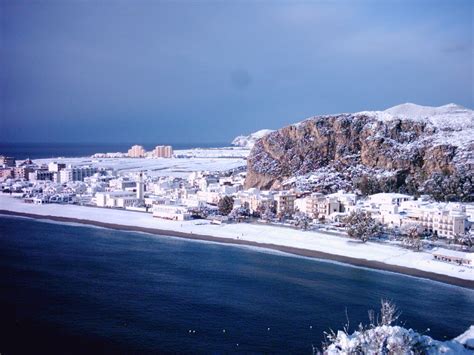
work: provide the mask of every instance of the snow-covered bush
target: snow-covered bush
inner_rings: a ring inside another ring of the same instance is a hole
[[[347,230],[348,235],[352,238],[359,239],[364,242],[365,242],[372,238],[379,236],[382,232],[382,225],[371,217],[370,214],[364,211],[353,211],[350,215],[345,218],[343,222]]]
[[[435,340],[428,336],[419,333],[413,330],[392,324],[398,319],[397,310],[394,304],[382,299],[381,312],[376,322],[374,321],[373,312],[369,312],[370,325],[359,325],[358,330],[350,334],[347,329],[337,331],[326,334],[327,341],[323,349],[323,353],[328,355],[345,354],[365,354],[369,355],[388,354],[398,355],[413,354],[425,354],[429,355],[440,354],[472,354],[474,342],[474,326],[458,337],[450,341],[443,342]]]

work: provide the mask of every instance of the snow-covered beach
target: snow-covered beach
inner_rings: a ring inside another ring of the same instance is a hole
[[[0,214],[18,215],[27,217],[68,222],[74,222],[118,229],[142,231],[155,234],[232,244],[247,245],[277,250],[304,256],[334,260],[354,265],[396,272],[430,279],[470,288],[474,288],[474,269],[434,260],[431,252],[416,252],[393,246],[370,242],[359,243],[346,238],[313,231],[304,231],[274,226],[250,224],[246,223],[214,225],[205,220],[171,221],[154,218],[149,214],[115,209],[97,208],[73,205],[45,204],[41,205],[27,204],[21,200],[3,194],[0,198]]]

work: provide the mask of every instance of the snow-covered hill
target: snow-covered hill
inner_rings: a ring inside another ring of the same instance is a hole
[[[433,194],[453,200],[472,200],[474,153],[474,111],[454,104],[437,107],[430,107],[407,103],[381,111],[368,111],[316,116],[267,134],[256,141],[248,159],[246,187],[279,188],[282,184],[300,177],[304,184],[301,188],[324,192],[331,192],[338,189],[356,187],[369,193],[396,191],[400,192]],[[316,185],[307,179],[315,176]]]
[[[244,147],[250,149],[253,147],[256,141],[257,140],[274,131],[272,130],[267,129],[263,129],[246,136],[242,135],[238,136],[232,141],[232,145],[237,146]]]
[[[388,122],[399,119],[419,122],[431,127],[436,131],[432,138],[439,144],[448,144],[459,147],[464,148],[468,147],[474,143],[474,111],[453,103],[437,107],[425,106],[418,105],[411,103],[406,103],[389,108],[383,111],[365,111],[357,113],[356,115],[365,115],[376,118],[381,121]]]

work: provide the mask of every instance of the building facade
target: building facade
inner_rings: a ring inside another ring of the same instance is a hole
[[[128,156],[134,158],[140,158],[144,157],[146,152],[143,146],[139,145],[133,145],[128,151]]]
[[[277,214],[282,215],[291,215],[293,214],[295,210],[295,206],[296,194],[289,192],[286,191],[282,191],[275,195],[276,206],[276,210]]]
[[[59,181],[60,183],[64,183],[72,181],[82,181],[87,177],[93,176],[94,174],[98,172],[98,168],[94,167],[74,167],[70,166],[70,167],[63,169],[59,172]]]
[[[152,152],[152,156],[155,158],[171,158],[173,154],[173,150],[172,146],[168,145],[164,146],[165,145],[158,145],[160,146],[156,146]]]

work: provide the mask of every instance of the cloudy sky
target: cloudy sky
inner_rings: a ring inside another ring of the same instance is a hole
[[[407,102],[436,106],[453,102],[473,109],[473,31],[474,3],[470,1],[292,1],[91,1],[40,1],[0,0],[0,140],[4,142],[120,142],[155,143],[195,142],[199,143],[228,142],[236,135],[264,128],[276,128],[318,114],[380,109]]]

